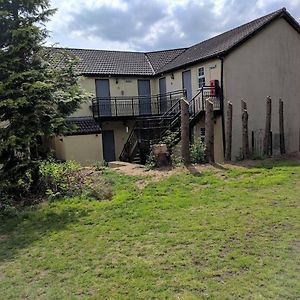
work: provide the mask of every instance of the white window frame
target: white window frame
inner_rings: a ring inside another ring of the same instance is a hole
[[[205,86],[206,83],[205,78],[205,67],[203,66],[201,67],[199,67],[198,70],[198,89],[200,89],[203,87],[201,86]],[[201,69],[201,73],[200,75],[200,71]],[[202,84],[201,82],[202,80]]]

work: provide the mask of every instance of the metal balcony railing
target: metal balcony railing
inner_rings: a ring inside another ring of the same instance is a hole
[[[93,115],[95,119],[106,118],[130,117],[149,116],[155,116],[164,114],[169,108],[183,96],[185,95],[185,90],[179,90],[163,94],[144,96],[139,96],[107,97],[95,97],[92,101],[92,107]]]

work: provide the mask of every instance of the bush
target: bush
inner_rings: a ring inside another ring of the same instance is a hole
[[[180,135],[178,131],[173,132],[169,130],[167,130],[164,135],[164,136],[159,143],[162,144],[166,144],[167,147],[170,153],[172,153],[173,148],[177,145],[180,139]]]
[[[154,169],[158,167],[157,163],[156,158],[152,150],[151,149],[149,156],[147,158],[146,165],[145,163],[146,168],[150,169]]]
[[[12,200],[7,194],[0,190],[0,219],[6,217],[12,217],[16,215],[17,213],[17,211],[15,207],[13,206],[12,201]]]
[[[39,172],[41,176],[40,181],[41,185],[40,186],[42,192],[46,193],[50,198],[56,197],[73,196],[81,195],[83,188],[84,183],[84,179],[79,172],[80,168],[79,164],[73,161],[68,161],[64,163],[59,163],[51,161],[40,162]]]
[[[191,162],[194,163],[205,163],[206,161],[206,157],[205,153],[206,149],[205,144],[199,139],[198,139],[191,145],[190,150]]]

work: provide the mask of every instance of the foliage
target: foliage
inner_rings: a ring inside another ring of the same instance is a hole
[[[38,160],[47,157],[49,150],[49,142],[52,136],[66,133],[68,129],[66,121],[66,117],[75,111],[86,97],[80,89],[78,82],[79,78],[76,73],[74,67],[76,61],[71,57],[64,55],[64,63],[58,68],[49,63],[50,55],[42,46],[47,34],[43,25],[55,11],[50,9],[49,0],[8,0],[0,2],[0,23],[1,27],[0,46],[0,164],[4,164],[0,172],[0,181],[7,183],[3,187],[7,194],[13,194],[18,198],[34,189],[38,180]]]
[[[54,161],[45,161],[40,164],[39,170],[40,176],[40,193],[48,195],[49,199],[54,199],[79,196],[80,197],[92,198],[98,200],[110,200],[113,195],[114,180],[107,175],[106,167],[96,168],[98,167],[84,169],[77,163],[73,161],[68,161],[63,163],[59,163]]]
[[[201,177],[185,171],[170,176],[150,179],[149,175],[138,179],[108,170],[99,173],[115,183],[113,200],[104,202],[76,198],[54,201],[20,211],[18,217],[0,221],[0,283],[1,299],[104,299],[108,296],[112,299],[299,299],[300,282],[299,271],[300,207],[299,203],[300,185],[300,170],[299,161],[290,162],[284,161],[279,163],[243,168],[238,166],[214,169],[213,167],[201,168]]]
[[[167,130],[164,135],[160,142],[158,143],[165,144],[166,144],[170,154],[171,152],[172,154],[173,147],[177,145],[180,139],[179,137],[179,133],[178,131],[172,132],[174,131]]]
[[[181,157],[174,153],[172,153],[171,156],[171,162],[173,166],[179,166],[183,165],[183,162]]]
[[[67,196],[73,196],[80,195],[82,191],[82,186],[84,183],[84,178],[80,174],[80,165],[73,161],[68,161],[64,163],[59,163],[52,161],[45,161],[41,163],[39,168],[40,178],[40,185],[41,191],[46,193],[50,198],[57,198]]]
[[[149,169],[154,169],[158,167],[156,158],[152,150],[151,150],[147,158],[147,160],[145,166]]]
[[[199,139],[198,139],[190,146],[190,150],[191,162],[194,163],[205,163],[206,161],[205,150],[206,148],[204,143]]]

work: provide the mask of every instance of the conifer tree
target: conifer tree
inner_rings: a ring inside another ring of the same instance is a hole
[[[76,110],[85,97],[78,84],[78,77],[75,71],[73,58],[64,56],[63,62],[58,68],[53,62],[53,50],[42,47],[48,34],[44,24],[56,11],[50,8],[49,0],[0,0],[0,189],[4,189],[9,193],[21,195],[31,189],[36,182],[37,162],[47,155],[47,149],[42,142],[56,135],[65,133],[67,129],[66,117]],[[50,57],[53,63],[49,63]]]

